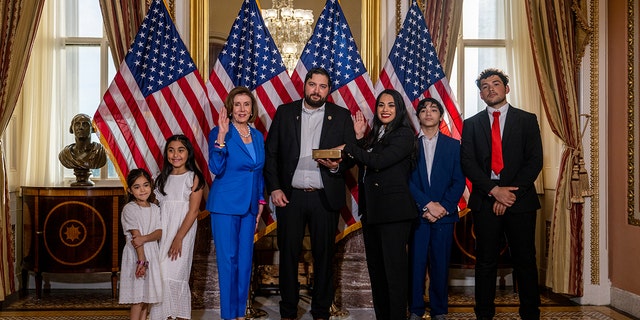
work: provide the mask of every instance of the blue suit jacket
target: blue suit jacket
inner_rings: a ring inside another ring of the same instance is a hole
[[[460,160],[460,142],[457,140],[443,134],[439,133],[432,166],[430,184],[427,178],[427,170],[424,149],[422,142],[418,140],[418,162],[416,167],[412,173],[410,180],[410,190],[421,213],[423,207],[428,203],[432,201],[440,203],[450,214],[438,220],[436,223],[450,223],[459,221],[457,206],[464,190],[465,182],[465,178],[462,172]]]
[[[250,212],[255,216],[258,212],[258,200],[264,200],[264,184],[263,171],[265,155],[263,134],[254,128],[250,127],[253,141],[252,145],[255,151],[256,157],[254,161],[242,139],[236,130],[231,126],[225,137],[225,147],[217,148],[213,144],[218,135],[219,128],[215,127],[209,134],[209,169],[215,176],[207,201],[206,209],[213,213],[240,215]]]

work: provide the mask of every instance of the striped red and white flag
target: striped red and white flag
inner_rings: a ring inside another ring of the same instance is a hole
[[[375,96],[372,82],[363,63],[349,26],[337,0],[328,0],[322,12],[319,17],[312,35],[305,47],[291,78],[300,95],[303,95],[304,79],[308,70],[318,67],[323,68],[329,72],[332,83],[331,92],[328,100],[346,108],[354,115],[360,109],[371,124],[376,96]],[[350,192],[351,201],[348,201],[348,207],[342,210],[336,238],[337,242],[351,232],[361,227],[360,218],[358,212],[358,198],[357,175],[355,168],[347,174],[347,186]]]
[[[438,58],[428,29],[423,14],[414,0],[409,8],[401,29],[396,39],[376,85],[376,92],[380,92],[385,89],[395,89],[403,95],[409,114],[415,114],[417,103],[428,96],[440,101],[446,111],[444,120],[441,124],[441,132],[460,140],[463,122],[458,105]],[[470,185],[468,181],[459,206],[460,211],[465,209],[469,194]],[[410,117],[413,122],[415,128],[419,128],[417,117]]]
[[[295,89],[288,74],[280,54],[265,24],[255,0],[244,0],[224,46],[218,57],[206,86],[209,97],[214,107],[215,121],[219,118],[216,113],[224,107],[224,102],[230,91],[237,86],[244,86],[251,90],[258,102],[258,117],[253,125],[266,137],[272,120],[279,105],[299,99],[300,95]],[[263,213],[258,228],[256,239],[272,231],[276,225],[275,211],[270,209],[267,215]]]
[[[163,163],[163,151],[167,138],[175,134],[185,134],[194,145],[196,162],[203,172],[207,172],[208,150],[207,136],[213,124],[213,118],[211,106],[206,94],[204,83],[176,29],[162,0],[154,0],[141,25],[135,39],[95,114],[93,120],[102,144],[106,147],[120,177],[123,181],[130,170],[137,168],[146,168],[152,176],[159,173]],[[213,176],[205,174],[208,184]]]

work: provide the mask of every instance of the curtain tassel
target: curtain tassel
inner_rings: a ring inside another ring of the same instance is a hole
[[[587,171],[586,168],[584,160],[582,156],[580,156],[579,161],[579,176],[580,184],[581,196],[584,197],[591,197],[593,194],[589,181],[589,176]]]
[[[582,196],[582,192],[580,184],[580,180],[579,167],[577,163],[574,163],[572,168],[571,183],[571,203],[574,204],[580,204],[584,203],[584,199]]]

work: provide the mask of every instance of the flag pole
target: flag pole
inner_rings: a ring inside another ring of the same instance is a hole
[[[267,312],[261,309],[253,309],[254,293],[258,286],[258,282],[255,277],[256,277],[255,268],[255,261],[256,260],[252,261],[252,266],[251,279],[248,297],[246,305],[245,318],[246,320],[252,319],[261,320],[270,318]]]

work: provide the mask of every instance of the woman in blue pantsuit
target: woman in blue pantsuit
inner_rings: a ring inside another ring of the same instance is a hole
[[[209,169],[215,176],[208,198],[207,207],[211,214],[211,220],[219,277],[221,315],[222,319],[244,319],[251,275],[254,236],[256,225],[265,204],[263,172],[264,160],[264,139],[261,133],[249,125],[257,116],[257,101],[246,87],[236,87],[230,92],[220,113],[218,126],[209,133]]]

